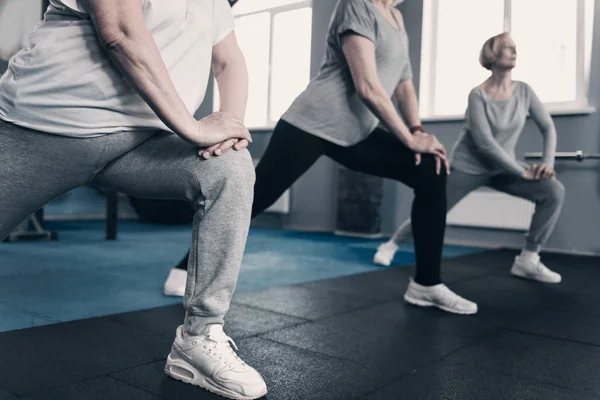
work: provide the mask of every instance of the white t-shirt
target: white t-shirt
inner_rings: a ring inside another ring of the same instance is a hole
[[[98,39],[96,31],[85,9],[78,0],[51,0],[45,19],[29,37],[27,46],[10,59],[8,70],[0,79],[0,119],[25,127],[59,135],[79,137],[92,137],[122,131],[154,129],[169,130],[108,58]],[[177,91],[190,112],[194,113],[203,101],[210,73],[212,49],[235,28],[228,0],[142,0],[144,20],[158,47]]]

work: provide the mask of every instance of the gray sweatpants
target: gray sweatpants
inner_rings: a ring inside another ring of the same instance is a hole
[[[564,186],[556,179],[533,181],[506,174],[498,175],[472,175],[453,169],[447,180],[447,206],[449,211],[461,200],[471,192],[483,186],[487,186],[499,191],[518,197],[529,200],[535,203],[535,211],[531,221],[530,228],[526,235],[525,249],[538,252],[546,242],[553,231],[561,211],[565,196]],[[396,244],[400,244],[411,236],[411,223],[410,219],[402,224],[391,238]]]
[[[196,211],[193,223],[191,252],[184,303],[186,311],[184,330],[187,335],[197,335],[207,324],[222,323],[235,288],[249,228],[255,176],[252,160],[247,150],[239,151],[230,150],[221,156],[205,160],[197,154],[197,149],[174,134],[159,132],[124,132],[93,138],[73,138],[47,134],[19,127],[0,120],[0,240],[4,238],[24,219],[53,199],[81,185],[92,184],[142,198],[171,199],[187,200],[193,203]]]

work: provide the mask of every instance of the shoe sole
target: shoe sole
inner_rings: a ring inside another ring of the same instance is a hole
[[[511,274],[516,277],[519,278],[532,281],[537,281],[537,282],[553,284],[561,283],[562,279],[556,281],[540,279],[536,277],[528,275],[528,274],[521,272],[518,270],[511,269]]]
[[[165,373],[174,379],[199,387],[226,398],[236,400],[254,400],[263,397],[267,394],[267,390],[255,397],[242,396],[227,389],[219,385],[209,378],[204,375],[191,365],[183,360],[175,359],[174,360],[169,353],[165,367]],[[193,375],[193,378],[179,374],[173,369],[175,368],[181,369]]]
[[[181,292],[173,291],[164,289],[163,293],[167,296],[176,297],[184,297],[184,291],[183,293]]]
[[[406,295],[404,297],[405,301],[413,305],[424,307],[435,307],[447,312],[463,315],[469,315],[476,314],[478,310],[470,311],[465,311],[453,309],[445,306],[436,304],[432,302],[424,300],[416,299]]]
[[[382,259],[382,258],[376,255],[373,260],[373,263],[377,265],[388,266],[392,265],[391,264],[391,260]]]

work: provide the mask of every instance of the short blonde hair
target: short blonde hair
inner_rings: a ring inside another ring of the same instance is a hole
[[[496,43],[501,39],[510,35],[507,31],[502,33],[494,36],[486,40],[481,49],[479,59],[480,64],[487,70],[491,70],[497,59],[497,54],[494,50]]]

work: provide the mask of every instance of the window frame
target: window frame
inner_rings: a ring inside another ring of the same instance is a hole
[[[257,9],[251,12],[235,13],[235,4],[232,9],[234,20],[240,18],[267,12],[270,14],[269,45],[268,75],[267,98],[267,105],[265,118],[266,122],[264,125],[248,126],[249,129],[256,130],[264,130],[273,129],[278,121],[271,120],[272,95],[272,91],[274,52],[274,29],[275,25],[274,21],[277,14],[306,8],[310,8],[313,13],[313,0],[300,0],[293,3],[277,6],[273,6]],[[219,105],[215,100],[213,95],[213,111],[218,110]],[[214,79],[214,88],[217,89],[217,83]],[[310,59],[306,62],[311,63]],[[253,0],[244,0],[248,2]]]

